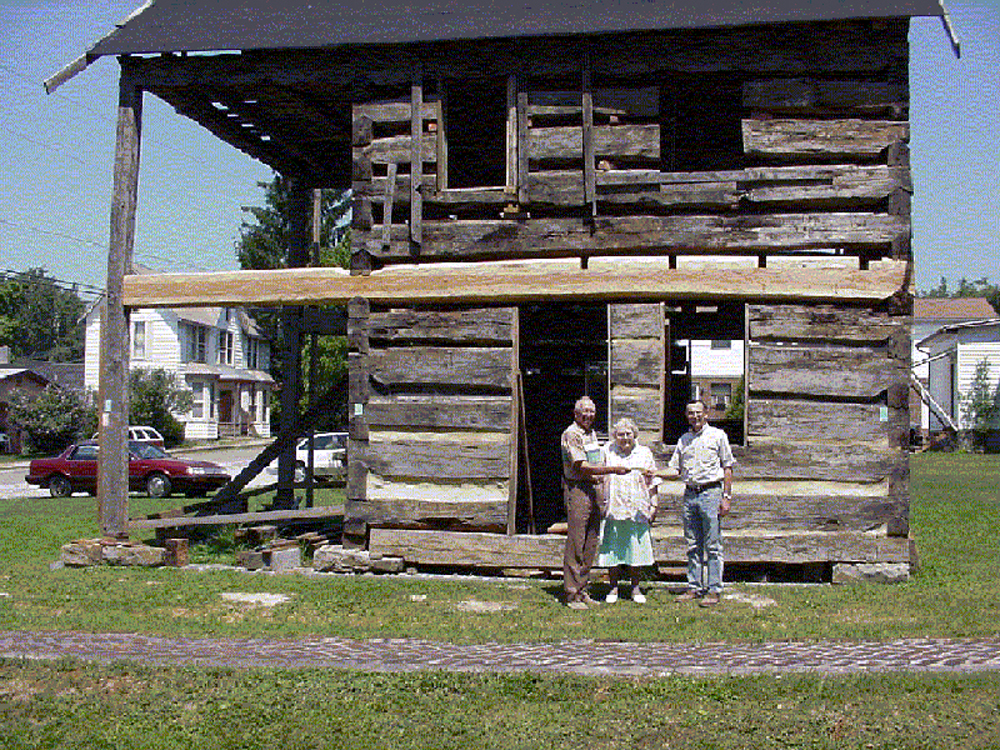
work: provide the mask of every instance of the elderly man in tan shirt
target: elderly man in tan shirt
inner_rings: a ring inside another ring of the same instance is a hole
[[[574,609],[586,609],[597,602],[588,594],[589,573],[598,547],[603,502],[601,477],[607,474],[626,474],[631,470],[624,466],[606,466],[593,427],[596,411],[594,402],[585,396],[577,400],[574,409],[574,421],[563,433],[561,439],[562,467],[562,485],[567,517],[567,537],[563,561],[564,595],[567,606]]]

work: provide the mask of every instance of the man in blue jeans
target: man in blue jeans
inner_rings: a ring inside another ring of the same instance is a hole
[[[735,463],[726,433],[707,424],[707,406],[701,401],[694,401],[686,406],[686,416],[690,429],[679,439],[668,465],[668,471],[658,475],[678,475],[685,484],[683,519],[683,526],[687,549],[687,573],[688,589],[677,597],[678,602],[700,599],[699,606],[709,607],[719,603],[722,589],[723,557],[720,521],[730,510],[732,487],[732,468]]]

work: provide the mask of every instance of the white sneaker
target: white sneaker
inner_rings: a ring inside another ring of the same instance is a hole
[[[609,604],[613,604],[617,602],[619,597],[617,588],[614,588],[607,594],[605,599],[605,603]]]
[[[632,601],[637,604],[646,604],[647,600],[644,594],[637,589],[633,591],[632,597]]]

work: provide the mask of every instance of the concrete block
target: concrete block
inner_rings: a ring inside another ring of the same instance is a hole
[[[302,563],[301,558],[301,552],[298,546],[265,551],[265,559],[270,570],[274,572],[287,572],[301,567]]]

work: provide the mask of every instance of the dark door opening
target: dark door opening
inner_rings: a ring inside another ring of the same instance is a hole
[[[524,385],[525,428],[530,470],[534,528],[541,533],[553,523],[566,519],[562,497],[560,439],[562,431],[573,421],[573,406],[580,396],[587,395],[596,403],[595,429],[603,439],[607,434],[608,396],[608,376],[607,305],[602,303],[527,304],[520,308],[519,336],[520,340],[519,356]],[[529,526],[528,497],[522,451],[518,503],[517,526],[523,533]]]

